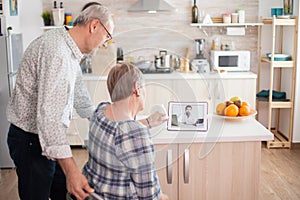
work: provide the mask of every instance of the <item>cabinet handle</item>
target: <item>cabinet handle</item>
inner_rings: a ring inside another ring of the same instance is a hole
[[[172,150],[168,150],[167,153],[167,182],[168,184],[172,184]]]
[[[189,149],[185,149],[184,152],[184,182],[185,184],[189,183]]]
[[[208,100],[211,100],[213,92],[213,88],[212,90],[211,86],[212,88],[211,83],[210,81],[207,82],[208,86]]]

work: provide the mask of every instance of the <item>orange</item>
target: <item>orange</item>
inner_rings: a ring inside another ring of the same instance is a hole
[[[248,116],[250,113],[250,107],[246,105],[242,106],[239,108],[239,115],[242,116]]]
[[[237,116],[239,112],[239,110],[238,106],[234,105],[236,104],[232,104],[228,106],[224,109],[224,114],[227,116]]]
[[[219,103],[216,108],[216,113],[219,115],[224,115],[224,109],[226,108],[226,104],[224,103]]]
[[[248,103],[249,102],[243,101],[241,105],[241,107],[244,106],[249,106],[250,108],[250,104]]]

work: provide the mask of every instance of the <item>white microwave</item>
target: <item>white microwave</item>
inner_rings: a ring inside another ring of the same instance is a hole
[[[211,62],[211,69],[216,70],[235,71],[250,71],[250,51],[217,51],[213,50],[212,49],[210,58]]]

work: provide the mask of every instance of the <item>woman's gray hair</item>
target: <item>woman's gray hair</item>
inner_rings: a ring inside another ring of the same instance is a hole
[[[112,12],[111,14],[107,7],[100,5],[91,5],[84,10],[79,13],[74,22],[74,26],[79,25],[85,25],[93,19],[97,19],[101,21],[102,24],[106,25],[113,26],[112,21]]]
[[[107,81],[107,85],[108,89],[111,99],[112,103],[117,101],[122,100],[130,96],[134,91],[134,87],[135,83],[137,83],[139,87],[144,87],[145,81],[142,72],[136,67],[132,64],[128,63],[121,63],[123,64],[118,64],[111,69],[108,76]]]

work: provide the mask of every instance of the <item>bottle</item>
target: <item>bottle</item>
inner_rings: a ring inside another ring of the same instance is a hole
[[[118,47],[117,50],[117,63],[122,63],[124,60],[123,49],[120,47]]]
[[[192,23],[198,23],[198,8],[196,4],[196,0],[194,0],[194,4],[192,8]]]
[[[56,9],[57,7],[57,2],[55,0],[54,3],[53,8]]]
[[[63,2],[60,2],[60,8],[63,8]]]
[[[216,43],[214,39],[212,42],[212,46],[211,50],[216,50]]]

